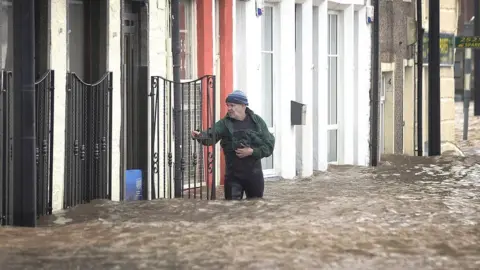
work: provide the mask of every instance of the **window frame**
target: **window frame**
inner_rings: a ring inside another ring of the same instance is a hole
[[[327,150],[325,154],[327,155],[327,160],[329,164],[338,164],[341,159],[340,155],[341,155],[339,146],[341,142],[341,122],[339,110],[342,107],[338,106],[342,99],[339,82],[339,71],[341,63],[341,45],[340,41],[341,31],[341,12],[334,10],[328,10],[328,35],[326,40],[328,49],[327,53],[328,77],[328,106],[327,125],[326,131],[327,133],[327,140],[329,140],[329,132],[335,130],[336,130],[336,160],[329,161],[329,151]],[[335,105],[336,113],[336,124],[329,124],[330,120],[331,111],[330,104],[330,80],[331,74],[330,59],[335,57],[336,61],[336,107]],[[336,44],[336,53],[332,54],[330,51],[331,29],[330,21],[331,15],[336,15]],[[327,147],[331,146],[330,145],[330,141],[328,141]]]
[[[185,78],[180,79],[181,82],[188,82],[197,79],[198,66],[197,51],[197,21],[196,0],[180,0],[180,5],[185,5],[185,16],[186,20],[185,25],[190,28],[184,30],[180,29],[180,33],[186,33],[187,41],[191,43],[188,44],[189,50],[188,61],[185,66]],[[180,63],[180,68],[182,68],[182,63]]]
[[[262,41],[260,41],[260,53],[261,57],[260,64],[261,62],[260,72],[262,72],[263,60],[263,54],[272,54],[272,59],[271,76],[272,80],[271,101],[272,101],[271,112],[272,122],[270,127],[267,123],[269,132],[275,135],[276,131],[276,118],[277,112],[274,104],[277,97],[276,96],[275,89],[277,85],[277,81],[275,61],[276,57],[276,50],[277,44],[276,44],[278,32],[277,27],[275,27],[277,19],[278,13],[277,7],[275,4],[265,3],[264,8],[271,8],[272,15],[271,24],[272,24],[271,31],[272,38],[271,41],[271,50],[264,50],[262,45]],[[264,177],[275,177],[277,174],[277,169],[276,165],[277,161],[275,150],[270,157],[267,157],[272,159],[272,168],[267,169],[263,169]],[[265,167],[266,163],[266,158],[262,160],[262,167]],[[263,80],[261,85],[262,97],[264,92]],[[262,26],[262,35],[264,34],[264,30]],[[265,18],[263,15],[261,19]],[[264,78],[264,76],[261,77]]]

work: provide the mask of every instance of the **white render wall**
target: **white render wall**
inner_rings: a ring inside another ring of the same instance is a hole
[[[57,211],[63,209],[64,196],[65,142],[65,118],[66,94],[65,94],[67,66],[67,16],[68,0],[52,0],[50,6],[50,34],[51,40],[49,48],[50,56],[50,69],[55,70],[54,121],[53,184],[53,192],[52,205],[53,211]],[[112,199],[117,202],[120,198],[120,153],[121,117],[115,117],[121,114],[121,87],[120,83],[121,77],[121,15],[121,0],[109,0],[108,15],[108,19],[109,23],[108,28],[107,53],[107,70],[113,72],[112,112],[113,116],[112,121]]]
[[[355,42],[356,46],[355,57],[356,77],[355,84],[357,89],[355,98],[356,106],[355,116],[356,118],[356,127],[354,136],[356,137],[357,142],[355,145],[356,153],[355,164],[366,166],[370,164],[370,98],[371,76],[371,36],[370,25],[365,24],[366,12],[366,7],[362,6],[358,11],[354,22],[358,27],[357,37]],[[367,0],[367,4],[370,4],[370,0]]]
[[[343,142],[338,148],[339,164],[349,164],[368,165],[369,157],[369,119],[370,111],[369,102],[370,80],[370,26],[366,22],[366,12],[365,1],[357,0],[304,0],[300,1],[290,0],[273,0],[264,2],[274,8],[274,116],[276,143],[274,161],[277,176],[288,179],[311,176],[314,170],[327,170],[327,158],[328,72],[328,10],[335,10],[340,13],[339,24],[342,28],[339,33],[341,41],[338,69],[339,114],[339,138]],[[237,1],[235,14],[236,36],[234,75],[235,88],[244,90],[248,96],[251,108],[258,112],[262,103],[261,98],[261,17],[255,17],[255,1]],[[291,126],[290,121],[290,104],[291,100],[307,104],[306,126]],[[301,46],[300,61],[296,61],[295,43],[295,3],[301,4],[301,23],[302,35],[296,46]],[[296,95],[296,85],[301,85],[300,94]],[[301,72],[296,71],[296,62],[300,65]],[[317,15],[312,16],[313,5]],[[299,73],[301,81],[296,82]]]
[[[51,0],[50,9],[50,44],[49,48],[50,64],[50,69],[54,70],[55,74],[54,107],[54,126],[53,133],[54,141],[53,150],[52,201],[52,205],[53,211],[63,210],[64,194],[65,144],[65,123],[66,89],[67,57],[67,11],[67,0]]]
[[[149,70],[150,76],[161,76],[166,78],[170,76],[167,71],[167,65],[171,71],[171,53],[167,53],[167,49],[171,52],[170,39],[168,36],[166,27],[167,25],[166,0],[156,0],[150,1],[149,10],[148,34],[149,36]],[[162,142],[164,141],[163,130],[160,130],[158,140],[153,142],[151,136],[151,125],[149,124],[148,129],[148,157],[148,198],[151,199],[151,165],[151,156],[152,158],[151,147],[152,143],[160,143],[159,144],[159,152],[163,153],[163,146]],[[159,155],[158,164],[164,164],[163,155]],[[151,114],[148,112],[148,124],[151,123]],[[151,112],[151,103],[149,98],[148,107],[148,111]],[[164,124],[158,124],[156,128],[165,128]],[[156,184],[160,179],[154,179]],[[162,91],[157,92],[160,94],[165,93]],[[164,106],[161,101],[159,106]],[[158,109],[163,112],[163,107]],[[151,91],[149,82],[149,92]],[[163,96],[159,98],[163,101]],[[163,194],[163,188],[160,193]]]
[[[121,168],[121,159],[120,155],[122,146],[120,138],[121,138],[121,127],[122,117],[115,117],[122,115],[121,86],[121,14],[121,0],[109,0],[108,13],[108,28],[107,51],[107,70],[113,73],[112,108],[112,160],[111,169],[112,167],[111,181],[112,185],[111,190],[112,191],[111,198],[114,201],[120,201],[120,190]]]

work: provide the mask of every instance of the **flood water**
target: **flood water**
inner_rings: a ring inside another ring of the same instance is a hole
[[[43,220],[41,228],[0,228],[0,269],[398,269],[480,269],[480,157],[454,157],[430,158],[391,156],[378,168],[365,168],[349,166],[336,166],[309,179],[268,181],[265,200],[232,202],[222,200],[206,201],[183,199],[120,203],[101,201],[79,207]]]

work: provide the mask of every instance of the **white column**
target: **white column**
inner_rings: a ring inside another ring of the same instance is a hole
[[[234,54],[235,61],[233,66],[234,72],[234,89],[239,89],[244,91],[248,96],[246,82],[247,84],[247,71],[246,62],[249,57],[245,57],[247,50],[247,40],[246,36],[247,30],[247,19],[245,14],[247,2],[240,1],[240,2],[236,4],[234,12],[236,14],[234,24],[235,32],[234,41],[235,45]]]
[[[112,93],[112,150],[112,173],[111,178],[112,182],[111,191],[112,189],[111,199],[117,202],[120,198],[120,189],[121,169],[121,159],[120,155],[122,146],[120,142],[122,118],[118,116],[122,115],[121,105],[121,60],[120,62],[121,54],[121,7],[121,0],[110,0],[109,2],[108,23],[108,46],[107,50],[108,56],[108,70],[113,73],[113,80],[112,84],[113,88]]]
[[[236,63],[238,59],[236,56],[237,38],[236,33],[238,30],[237,26],[234,25],[232,31],[233,31],[232,36],[232,43],[233,61],[232,65],[233,69],[233,86],[237,85],[235,84],[237,79],[235,75]],[[236,22],[236,18],[237,14],[236,15],[237,6],[237,2],[238,1],[234,0],[232,2],[232,22]],[[215,4],[215,0],[210,0],[213,1],[212,7],[213,13],[215,16]],[[213,33],[215,33],[215,19],[214,20],[213,24],[214,26]],[[214,36],[213,44],[215,44],[215,38]],[[212,17],[214,18],[216,17],[214,16]],[[218,93],[221,91],[217,91]]]
[[[50,32],[51,40],[49,48],[50,65],[50,69],[54,70],[55,74],[54,107],[54,125],[53,134],[54,138],[53,153],[52,198],[52,207],[54,211],[63,209],[64,194],[65,142],[65,119],[66,93],[65,89],[66,85],[66,77],[67,67],[66,63],[67,51],[67,40],[66,36],[67,32],[67,0],[51,0],[50,7]]]
[[[306,0],[302,5],[302,77],[301,102],[307,106],[306,119],[306,124],[299,127],[301,131],[301,149],[302,147],[301,156],[302,164],[300,172],[300,177],[307,177],[313,174],[313,125],[312,121],[313,111],[313,101],[312,103],[313,95],[313,79],[312,75],[313,65],[312,57],[313,51],[312,40],[313,42],[312,33],[313,22],[312,19],[313,13],[312,0]]]
[[[294,128],[291,124],[290,120],[291,116],[291,101],[295,99],[295,0],[283,0],[279,5],[279,20],[276,20],[274,25],[279,25],[280,27],[276,32],[280,39],[277,45],[279,49],[275,56],[279,61],[280,65],[274,64],[275,68],[278,70],[279,78],[277,107],[281,108],[277,120],[277,128],[279,129],[276,146],[276,150],[279,150],[279,159],[280,163],[278,167],[280,171],[280,176],[287,179],[291,179],[295,177],[296,155],[295,137]],[[277,51],[275,47],[273,51]]]
[[[318,80],[317,107],[316,114],[314,118],[318,128],[317,132],[313,134],[318,146],[316,150],[318,154],[316,160],[315,168],[322,171],[326,170],[328,166],[327,157],[328,142],[327,141],[328,110],[328,30],[328,1],[325,0],[321,2],[318,8],[318,27],[316,30],[318,37],[318,44],[314,44],[318,49],[318,65],[315,69],[315,72],[318,72]]]
[[[212,37],[213,41],[213,74],[216,75],[216,89],[215,93],[216,111],[216,119],[221,119],[223,116],[220,111],[221,111],[220,107],[225,105],[225,101],[220,98],[221,94],[220,87],[220,69],[221,71],[220,62],[221,62],[220,55],[220,50],[219,46],[220,42],[220,31],[219,33],[220,25],[219,0],[212,0],[212,14],[213,18],[212,23],[213,33]],[[234,61],[233,65],[233,76],[234,88],[238,79],[236,75],[237,62],[236,57],[236,45],[237,39],[236,34],[238,30],[234,25],[233,28],[233,45],[232,49]],[[215,159],[215,163],[216,169],[221,167],[220,158],[219,158],[222,152],[220,144],[217,144],[215,147],[216,158]],[[220,185],[221,173],[221,169],[215,170],[216,174],[215,177],[216,185]],[[236,1],[233,1],[233,22],[237,21],[236,20],[236,13],[237,8]]]
[[[149,46],[149,76],[160,76],[167,77],[167,66],[166,45],[169,40],[166,42],[162,42],[168,39],[165,31],[166,15],[166,5],[165,0],[157,0],[155,5],[151,5],[149,8],[148,38]],[[149,123],[148,128],[148,152],[148,198],[151,199],[151,189],[155,187],[151,187],[151,165],[152,156],[151,149],[152,144],[165,141],[163,129],[159,131],[157,140],[153,141],[151,137],[151,129],[152,127]],[[158,158],[158,164],[164,164],[163,155],[159,153]],[[156,127],[161,129],[165,127],[164,123],[157,123]],[[163,142],[159,144],[159,152],[163,154]],[[159,107],[160,105],[159,111],[163,111],[164,102],[160,102]],[[148,107],[148,111],[151,112],[151,103],[149,98]],[[148,120],[150,124],[152,115],[148,113]],[[164,91],[160,91],[157,93],[163,95]],[[163,122],[163,116],[158,119]],[[156,194],[163,196],[163,190],[160,194]],[[160,100],[165,99],[161,95]],[[149,83],[149,92],[151,91]],[[158,181],[158,178],[153,180]]]
[[[370,152],[369,147],[370,123],[370,101],[369,97],[370,89],[370,77],[371,61],[370,54],[365,52],[371,52],[370,26],[366,22],[366,8],[364,7],[358,11],[357,21],[355,22],[358,26],[358,44],[355,43],[357,63],[358,63],[356,71],[358,75],[358,90],[357,97],[358,95],[357,106],[358,110],[356,114],[358,123],[358,134],[356,134],[358,139],[357,154],[358,155],[357,160],[358,165],[368,165]]]
[[[341,162],[345,164],[354,164],[354,124],[356,113],[354,110],[354,50],[355,52],[354,45],[354,6],[351,5],[345,9],[343,13],[343,55],[341,56],[343,69],[342,70],[342,95],[338,102],[343,102],[341,108],[343,109],[342,125],[341,123],[343,142],[343,159]],[[367,54],[370,52],[364,52]]]
[[[245,20],[245,54],[240,56],[244,58],[246,77],[246,81],[244,84],[247,89],[243,89],[247,94],[251,108],[257,113],[261,112],[262,104],[261,97],[262,99],[262,89],[261,85],[262,79],[260,74],[261,56],[262,56],[261,51],[262,30],[261,21],[262,17],[257,17],[255,13],[255,1],[245,2],[245,8],[244,12]]]

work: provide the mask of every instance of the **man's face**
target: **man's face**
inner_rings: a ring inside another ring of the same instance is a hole
[[[226,103],[228,109],[228,113],[230,117],[237,120],[245,115],[246,105],[240,104],[230,103]]]

